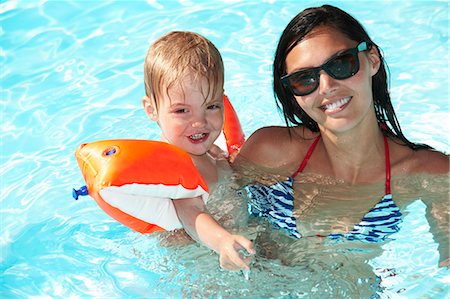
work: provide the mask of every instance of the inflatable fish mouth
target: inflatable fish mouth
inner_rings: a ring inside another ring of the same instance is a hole
[[[82,173],[86,173],[90,177],[96,177],[98,173],[98,171],[96,171],[102,167],[98,164],[101,160],[97,157],[92,157],[93,154],[97,154],[95,150],[90,150],[88,145],[88,150],[83,148],[89,144],[85,143],[81,144],[75,153],[76,158]]]

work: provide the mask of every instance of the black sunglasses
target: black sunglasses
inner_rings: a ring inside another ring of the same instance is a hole
[[[295,96],[305,96],[315,91],[319,87],[320,77],[320,71],[323,70],[331,77],[338,80],[343,80],[349,78],[354,75],[359,71],[359,62],[358,53],[364,51],[371,49],[371,44],[367,42],[361,42],[357,47],[348,49],[332,57],[322,65],[318,67],[300,70],[282,77],[281,81],[284,87],[290,90]]]

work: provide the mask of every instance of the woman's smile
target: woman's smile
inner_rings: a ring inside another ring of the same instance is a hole
[[[351,101],[353,97],[349,96],[348,97],[344,97],[335,101],[328,101],[324,104],[320,106],[320,110],[321,108],[327,115],[331,115],[339,112],[345,109]]]

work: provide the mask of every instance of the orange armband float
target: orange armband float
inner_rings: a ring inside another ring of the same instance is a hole
[[[224,126],[222,131],[225,137],[227,150],[229,155],[233,154],[239,150],[245,141],[245,136],[242,130],[242,128],[238,118],[236,112],[233,107],[227,96],[225,94],[224,99]]]
[[[87,185],[78,190],[73,189],[73,196],[76,200],[81,195],[90,195],[107,214],[124,225],[140,233],[151,233],[156,231],[182,228],[171,199],[188,198],[200,196],[206,202],[208,198],[208,187],[193,163],[191,157],[185,152],[176,146],[158,141],[117,139],[119,140],[106,140],[83,144],[77,149],[75,155],[86,184]],[[225,122],[234,122],[231,126],[235,132],[225,132],[226,127],[224,124],[224,134],[226,138],[232,138],[226,140],[229,155],[240,148],[245,139],[235,112],[227,98],[225,98]]]
[[[163,142],[144,140],[106,140],[81,145],[75,154],[86,183],[88,192],[106,213],[121,223],[141,233],[148,233],[164,229],[171,230],[183,227],[178,219],[171,199],[188,198],[201,196],[205,202],[208,197],[208,187],[196,168],[188,154],[175,146]]]

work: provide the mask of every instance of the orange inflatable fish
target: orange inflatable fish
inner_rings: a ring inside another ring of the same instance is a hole
[[[145,140],[117,139],[119,140],[106,140],[83,144],[77,149],[75,155],[84,178],[86,185],[79,190],[73,190],[73,196],[77,199],[79,195],[89,195],[94,198],[99,206],[111,217],[130,228],[141,233],[149,233],[162,230],[172,230],[182,227],[172,203],[172,199],[195,197],[200,196],[206,202],[208,198],[208,187],[198,171],[195,167],[189,154],[175,146],[164,142]],[[228,151],[232,153],[240,148],[244,141],[244,135],[235,111],[225,96],[224,103],[224,134]]]

